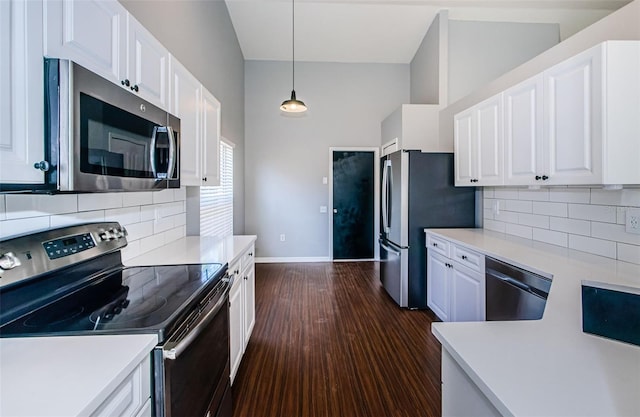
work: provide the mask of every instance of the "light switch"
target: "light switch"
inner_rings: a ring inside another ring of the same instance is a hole
[[[327,206],[320,206],[320,213],[327,213]]]
[[[325,185],[328,184],[328,179],[327,177],[323,177],[322,179],[322,183]]]

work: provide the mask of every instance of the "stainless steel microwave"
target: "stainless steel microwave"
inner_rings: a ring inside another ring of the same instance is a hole
[[[158,190],[168,188],[179,188],[180,120],[169,113],[142,99],[133,93],[68,60],[56,59],[45,59],[45,133],[48,157],[39,168],[45,171],[46,183],[42,191],[57,192],[99,192],[149,190]]]

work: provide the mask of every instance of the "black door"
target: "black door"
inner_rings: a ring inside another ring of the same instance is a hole
[[[374,259],[374,151],[333,151],[333,259]]]

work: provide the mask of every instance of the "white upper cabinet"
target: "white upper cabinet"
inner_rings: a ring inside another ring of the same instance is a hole
[[[602,63],[604,46],[600,45],[574,57],[544,72],[544,126],[546,142],[546,161],[544,175],[549,177],[544,183],[553,184],[596,184],[602,182],[602,123],[603,111],[602,88]]]
[[[45,2],[45,16],[47,27],[45,43],[45,55],[49,57],[69,59],[113,82],[118,84],[163,109],[167,109],[169,84],[168,75],[168,51],[138,22],[115,0],[53,0]]]
[[[5,0],[0,2],[0,109],[0,184],[44,184],[44,173],[34,167],[34,164],[44,160],[44,146],[43,61],[43,21],[41,1]]]
[[[635,185],[640,184],[640,67],[640,41],[607,41],[562,62],[504,92],[504,120],[500,125],[504,135],[504,144],[499,147],[504,156],[504,181],[499,183],[493,164],[495,148],[490,147],[501,142],[490,127],[484,129],[475,125],[478,121],[492,125],[494,120],[499,120],[499,113],[492,113],[491,106],[482,114],[478,108],[482,103],[460,113],[454,117],[454,134],[456,153],[456,185],[498,185],[503,183],[509,185]],[[473,169],[473,159],[479,155],[472,149],[475,144],[488,147],[480,152],[480,169]]]
[[[140,96],[164,109],[168,109],[168,89],[169,85],[168,74],[169,52],[137,21],[128,13],[127,18],[127,50],[127,79],[129,80],[134,91],[138,92]]]
[[[545,170],[545,159],[543,153],[543,78],[540,74],[504,92],[504,112],[505,184],[532,184],[541,183]]]
[[[181,154],[181,184],[189,186],[212,186],[219,185],[219,151],[220,129],[220,104],[211,93],[203,87],[197,79],[176,60],[171,55],[170,60],[171,86],[171,101],[170,112],[181,119],[181,134],[180,138]]]
[[[456,186],[470,186],[499,185],[503,183],[503,153],[502,142],[503,138],[502,117],[502,93],[454,116],[454,122],[455,180]]]
[[[50,0],[44,2],[44,10],[47,28],[45,43],[45,55],[49,57],[69,59],[118,84],[124,79],[126,71],[126,24],[127,12],[118,2],[93,0],[80,1],[68,0]]]

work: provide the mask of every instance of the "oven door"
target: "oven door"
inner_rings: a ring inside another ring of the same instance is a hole
[[[228,279],[223,284],[217,287],[191,315],[197,318],[189,317],[183,324],[163,346],[158,346],[154,352],[155,366],[155,416],[162,417],[200,416],[205,417],[232,417],[230,381],[229,348],[229,322]]]

